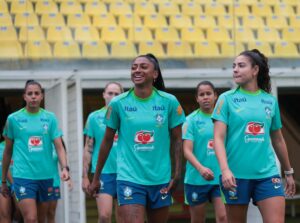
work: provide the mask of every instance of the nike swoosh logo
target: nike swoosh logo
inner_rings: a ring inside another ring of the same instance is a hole
[[[169,196],[167,195],[163,195],[161,196],[162,200],[164,200]]]
[[[277,186],[275,184],[274,188],[277,189],[281,187],[281,185]]]

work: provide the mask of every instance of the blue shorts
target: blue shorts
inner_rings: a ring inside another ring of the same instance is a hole
[[[53,187],[53,192],[51,197],[50,200],[59,200],[61,197],[60,187]]]
[[[185,199],[185,203],[191,206],[199,205],[208,201],[212,201],[212,199],[216,197],[220,197],[220,189],[219,185],[198,185],[184,184]]]
[[[117,174],[101,174],[100,177],[100,187],[99,194],[101,194],[103,193],[111,195],[114,198],[118,197],[117,196],[117,191],[116,186],[117,188],[117,182],[116,180]]]
[[[151,209],[162,208],[160,207],[170,206],[172,203],[172,198],[170,193],[163,193],[162,194],[161,189],[165,188],[169,185],[167,184],[153,185],[141,185],[126,181],[122,181],[118,180],[117,183],[118,202],[120,206],[123,205],[135,204],[139,204]]]
[[[232,191],[226,190],[221,184],[221,192],[222,198],[225,204],[249,204],[251,197],[254,204],[262,200],[272,197],[280,196],[284,196],[284,187],[281,179],[279,175],[274,176],[260,179],[242,179],[236,178],[236,182],[237,186],[236,191]],[[220,183],[221,181],[221,175],[220,177]]]
[[[20,201],[23,199],[34,199],[38,202],[45,202],[50,201],[52,197],[54,192],[53,187],[53,179],[37,180],[26,179],[20,178],[14,178],[14,192],[17,200]]]

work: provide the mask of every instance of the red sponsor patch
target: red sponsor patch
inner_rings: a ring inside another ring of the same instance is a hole
[[[264,125],[263,123],[255,122],[249,122],[246,127],[246,131],[245,132],[246,134],[257,135],[263,134],[265,133],[264,129]]]
[[[133,140],[137,143],[142,144],[146,144],[153,143],[154,141],[154,131],[149,131],[144,130],[137,132],[135,136],[135,140]]]

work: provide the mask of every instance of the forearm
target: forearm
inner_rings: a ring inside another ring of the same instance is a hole
[[[11,185],[13,182],[13,180],[10,169],[7,174],[7,179]]]
[[[283,170],[290,170],[291,168],[291,167],[288,155],[287,147],[285,142],[283,138],[281,140],[277,140],[273,143],[273,147],[278,158],[282,166]]]
[[[65,150],[63,145],[62,140],[61,138],[56,138],[54,141],[55,148],[56,150],[60,165],[61,169],[62,169],[68,166],[67,161],[66,151]]]
[[[182,140],[180,139],[172,143],[173,151],[174,149],[175,159],[175,165],[173,177],[175,178],[179,178],[181,176],[182,166]]]
[[[4,181],[5,182],[7,178],[8,174],[8,171],[11,160],[12,154],[10,150],[9,152],[6,148],[3,155],[2,166],[2,181]]]
[[[227,126],[223,123],[219,121],[216,121],[214,124],[214,147],[215,151],[218,161],[220,168],[222,172],[225,170],[229,169],[226,152],[225,145],[225,139],[227,128]]]
[[[193,165],[195,169],[197,169],[199,172],[203,167],[203,166],[195,156],[193,153],[193,142],[188,140],[184,140],[183,145],[183,150],[184,156],[187,160],[187,161],[191,163],[191,165]]]
[[[92,154],[93,152],[94,142],[93,138],[89,137],[86,137],[86,143],[84,148],[83,163],[82,177],[88,177],[88,174],[90,166]]]

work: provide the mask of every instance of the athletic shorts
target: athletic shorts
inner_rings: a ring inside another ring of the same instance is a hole
[[[199,205],[208,201],[212,201],[213,198],[220,197],[220,189],[219,185],[198,185],[184,184],[185,199],[185,203],[191,206],[194,206]]]
[[[51,197],[50,200],[59,200],[61,197],[60,187],[53,187],[53,192]]]
[[[53,185],[53,179],[37,180],[26,179],[20,178],[14,178],[14,192],[17,200],[20,201],[23,199],[34,199],[38,202],[45,202],[50,201],[52,197],[54,192]]]
[[[117,187],[118,201],[119,205],[139,204],[151,209],[155,209],[167,206],[170,206],[172,203],[172,198],[170,193],[162,193],[161,191],[162,189],[167,187],[168,185],[169,184],[151,185],[141,185],[126,181],[117,180]]]
[[[254,204],[262,200],[272,197],[280,196],[284,196],[284,187],[281,179],[279,175],[274,176],[260,179],[242,179],[236,178],[237,187],[235,191],[226,190],[222,184],[221,177],[220,175],[221,189],[221,195],[223,200],[225,204],[249,204],[251,197]]]
[[[117,182],[116,180],[117,174],[101,174],[100,177],[100,189],[98,193],[98,194],[102,194],[102,193],[111,195],[114,198],[118,197],[117,196]]]

